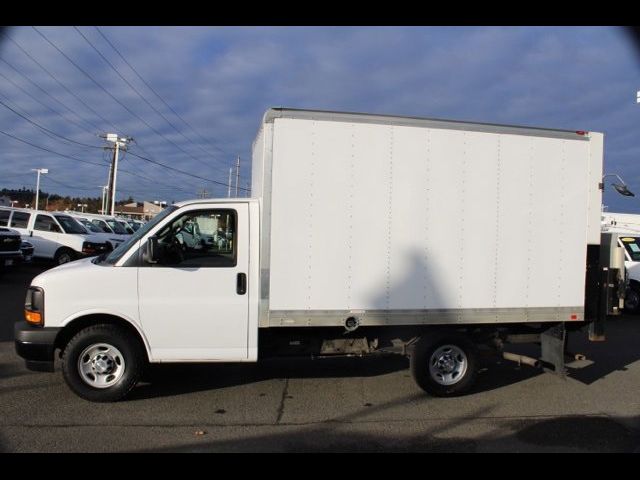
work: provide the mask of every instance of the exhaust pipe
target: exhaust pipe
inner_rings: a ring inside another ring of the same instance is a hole
[[[531,357],[520,355],[515,354],[508,352],[503,352],[503,359],[511,361],[518,363],[519,365],[523,364],[531,366],[535,368],[541,368],[542,365],[540,361]]]

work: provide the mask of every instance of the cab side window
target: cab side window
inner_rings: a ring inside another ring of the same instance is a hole
[[[60,227],[54,222],[53,218],[47,215],[38,215],[35,221],[34,230],[46,231],[53,232],[60,232]]]
[[[11,227],[20,228],[24,229],[28,228],[29,221],[31,214],[23,212],[14,211],[11,221]]]
[[[6,227],[8,224],[9,217],[10,215],[10,211],[6,210],[0,210],[0,226],[2,226]]]
[[[199,210],[186,213],[173,221],[157,234],[160,257],[159,266],[183,268],[189,268],[234,267],[237,263],[237,214],[235,210],[227,209],[218,209],[214,210]]]

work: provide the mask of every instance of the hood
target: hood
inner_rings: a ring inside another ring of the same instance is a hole
[[[0,236],[20,236],[20,234],[18,231],[8,228],[4,227],[0,227]]]
[[[640,262],[625,261],[625,265],[628,273],[629,279],[634,279],[632,280],[640,281]]]
[[[90,262],[96,257],[89,257],[63,264],[55,267],[44,272],[37,276],[32,280],[31,285],[46,288],[47,284],[54,282],[56,282],[61,275],[67,275],[70,273],[80,273],[84,270],[95,268],[100,268]]]
[[[121,235],[106,233],[92,233],[89,235],[95,239],[93,240],[87,238],[87,240],[92,242],[103,243],[107,241],[118,242],[123,242],[124,240]]]
[[[86,241],[94,243],[105,243],[107,239],[108,234],[104,234],[93,233],[89,234],[83,235]]]

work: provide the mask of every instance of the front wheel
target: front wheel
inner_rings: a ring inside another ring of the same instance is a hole
[[[423,336],[416,345],[410,359],[412,375],[417,384],[426,392],[433,395],[443,397],[459,395],[468,391],[474,385],[477,374],[477,367],[478,363],[475,345],[466,336],[458,334],[442,336],[435,341]]]
[[[141,376],[144,366],[144,354],[139,343],[130,333],[118,326],[106,324],[89,326],[77,333],[70,341],[64,350],[62,358],[62,369],[65,380],[69,387],[78,395],[87,400],[97,402],[113,402],[122,399],[134,388]]]
[[[640,287],[634,283],[629,286],[625,293],[624,308],[625,312],[629,313],[636,314],[640,312]]]
[[[54,261],[57,265],[61,265],[75,260],[75,254],[72,250],[65,248],[60,248],[56,253],[54,257]]]

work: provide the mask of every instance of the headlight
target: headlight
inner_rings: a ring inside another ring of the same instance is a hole
[[[24,315],[27,322],[32,325],[41,326],[44,324],[44,290],[39,287],[34,287],[32,286],[28,288],[25,301]]]

